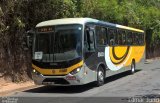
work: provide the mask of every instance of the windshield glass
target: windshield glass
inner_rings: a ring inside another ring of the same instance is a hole
[[[82,53],[82,44],[81,40],[82,36],[82,26],[80,25],[63,25],[59,26],[56,26],[52,27],[53,30],[49,32],[39,32],[36,34],[34,50],[33,59],[42,61],[43,62],[53,62],[66,61],[71,60],[75,58],[81,57]]]

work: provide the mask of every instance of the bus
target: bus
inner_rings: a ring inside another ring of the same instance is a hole
[[[40,85],[53,85],[62,86],[77,85],[81,85],[93,82],[98,86],[104,85],[105,78],[125,71],[129,71],[133,74],[136,69],[136,64],[143,60],[145,57],[145,34],[143,30],[111,23],[95,19],[89,18],[64,18],[62,19],[58,19],[45,21],[40,23],[36,25],[34,33],[32,37],[32,77],[35,84]]]

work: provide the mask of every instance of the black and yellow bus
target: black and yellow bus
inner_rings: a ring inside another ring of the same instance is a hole
[[[98,86],[103,85],[105,78],[118,73],[130,70],[134,74],[136,67],[136,63],[140,62],[144,58],[145,46],[145,35],[143,30],[133,28],[116,24],[106,22],[90,18],[66,18],[64,19],[60,19],[45,21],[40,23],[36,25],[36,30],[33,36],[32,55],[32,66],[33,70],[32,75],[35,84],[42,85],[62,85],[60,86],[67,85],[81,85],[89,83],[95,81]]]

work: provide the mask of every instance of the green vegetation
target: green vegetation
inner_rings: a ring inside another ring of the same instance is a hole
[[[31,61],[30,52],[24,50],[24,38],[26,35],[25,33],[27,30],[34,29],[35,25],[40,22],[46,20],[59,18],[76,17],[89,17],[98,19],[110,22],[124,25],[142,29],[146,31],[147,54],[147,58],[151,58],[153,57],[160,56],[160,11],[160,0],[0,0],[0,76],[12,77],[12,81],[19,81],[24,80],[25,77],[30,76],[30,72],[31,66],[30,67]]]

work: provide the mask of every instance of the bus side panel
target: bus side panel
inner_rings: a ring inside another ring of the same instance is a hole
[[[144,60],[144,58],[145,52],[144,54],[145,50],[145,46],[131,46],[132,52],[130,58],[126,64],[125,66],[127,66],[131,65],[133,59],[137,62],[135,63],[141,62],[139,61]]]

